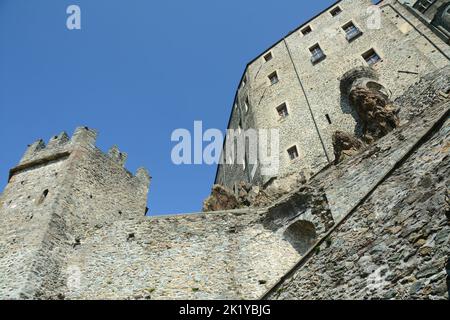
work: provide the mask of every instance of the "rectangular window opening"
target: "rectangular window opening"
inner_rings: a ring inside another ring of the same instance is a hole
[[[268,62],[273,59],[273,56],[271,52],[267,53],[264,57],[265,62]]]
[[[369,65],[370,66],[374,65],[380,61],[381,61],[381,58],[374,49],[370,49],[370,50],[363,54],[362,56],[364,59]]]
[[[332,124],[331,117],[330,118],[329,114],[326,114],[325,116],[327,120],[330,125]]]
[[[350,22],[345,25],[341,28],[345,31],[347,41],[351,42],[352,41],[361,35],[362,35],[362,33],[360,29],[356,26],[355,26],[353,22]]]
[[[296,146],[294,146],[288,149],[288,151],[289,157],[291,161],[295,160],[296,159],[299,157],[299,154]]]
[[[336,7],[330,11],[330,14],[334,17],[340,14],[341,12],[342,14],[342,9],[340,7]]]
[[[308,26],[304,28],[301,30],[301,33],[305,36],[311,33],[312,31],[312,30],[311,26]]]
[[[317,44],[315,45],[309,49],[312,55],[311,60],[312,63],[314,64],[318,63],[324,59],[326,58],[326,56],[321,48],[319,44]]]
[[[283,119],[287,117],[289,115],[286,103],[283,103],[283,104],[277,107],[276,109],[281,119]]]
[[[274,85],[279,82],[279,80],[277,72],[273,72],[273,73],[268,76],[268,77],[270,81],[271,85]]]

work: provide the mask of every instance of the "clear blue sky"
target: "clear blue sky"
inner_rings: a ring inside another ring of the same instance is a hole
[[[290,31],[334,2],[330,0],[301,1],[297,0],[221,0],[168,0],[161,1],[139,0],[0,0],[0,135],[1,139],[0,170],[0,190],[6,185],[8,170],[18,162],[28,144],[40,138],[47,139],[64,130],[71,134],[76,126],[85,125],[99,130],[98,147],[105,151],[114,143],[130,155],[126,167],[133,172],[140,166],[147,167],[153,177],[149,198],[150,214],[166,214],[200,211],[203,199],[208,196],[215,177],[216,166],[174,166],[170,157],[173,144],[170,140],[171,132],[177,128],[193,129],[194,120],[202,120],[204,127],[225,130],[238,82],[247,63]],[[82,12],[82,30],[69,31],[66,27],[66,8],[72,4],[80,5]]]

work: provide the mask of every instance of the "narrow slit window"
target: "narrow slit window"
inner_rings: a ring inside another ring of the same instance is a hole
[[[39,205],[43,203],[47,197],[49,193],[49,191],[47,188],[46,191],[45,189],[39,199],[37,204]]]
[[[331,118],[329,114],[326,114],[325,116],[327,120],[330,125],[332,124]]]

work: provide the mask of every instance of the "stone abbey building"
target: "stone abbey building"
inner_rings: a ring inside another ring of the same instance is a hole
[[[245,130],[251,128],[278,128],[280,137],[280,167],[278,178],[296,172],[303,172],[306,177],[312,176],[325,166],[334,160],[332,137],[337,130],[353,133],[360,137],[361,131],[360,119],[348,98],[349,93],[341,85],[348,72],[358,67],[371,67],[374,71],[364,85],[371,87],[383,87],[391,99],[395,99],[425,74],[442,68],[449,63],[450,51],[448,44],[449,16],[449,1],[419,1],[412,7],[397,1],[382,1],[377,6],[381,11],[374,9],[370,0],[343,0],[336,3],[288,34],[248,64],[236,93],[228,128],[235,130]],[[262,175],[258,164],[252,166],[246,154],[244,159],[232,159],[232,164],[224,164],[219,166],[215,183],[234,189],[236,184],[243,181],[262,186],[273,177]]]
[[[147,196],[151,179],[145,168],[132,173],[124,168],[127,155],[114,146],[105,154],[95,146],[97,132],[87,127],[78,127],[70,138],[65,132],[53,137],[45,144],[41,139],[29,146],[18,165],[11,169],[7,186],[0,197],[0,299],[448,299],[450,287],[450,74],[448,37],[448,1],[422,1],[408,5],[392,0],[380,1],[381,24],[377,24],[370,1],[343,0],[338,2],[288,35],[248,65],[235,99],[229,128],[280,128],[281,176],[298,171],[310,176],[309,181],[293,186],[287,193],[265,205],[216,212],[147,217]],[[255,185],[264,184],[268,180],[250,167],[221,165],[215,182],[231,187],[244,179]],[[336,131],[356,135],[348,139],[365,145],[346,159],[333,165]]]

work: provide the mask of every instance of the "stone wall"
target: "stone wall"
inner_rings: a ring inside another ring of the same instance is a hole
[[[343,11],[333,18],[328,9],[298,29],[292,32],[248,65],[238,90],[229,127],[236,130],[238,123],[243,123],[243,129],[280,128],[280,166],[279,177],[294,172],[303,171],[308,178],[334,160],[332,145],[332,136],[337,130],[352,133],[360,133],[359,120],[354,110],[350,107],[346,96],[341,93],[338,80],[349,70],[357,66],[368,66],[362,55],[373,48],[381,58],[380,62],[372,66],[387,89],[391,90],[393,99],[399,97],[404,90],[428,73],[448,65],[450,54],[450,48],[421,21],[397,1],[382,1],[379,5],[382,12],[380,28],[371,28],[367,22],[371,19],[367,9],[372,3],[368,1],[343,0],[332,7],[339,6]],[[257,169],[254,176],[249,173],[253,170],[253,166],[219,165],[216,183],[232,188],[239,181],[247,181],[260,185],[272,177],[263,177]],[[362,35],[350,42],[346,38],[342,27],[351,21],[362,31]],[[318,43],[327,57],[320,62],[312,65],[310,48]],[[282,120],[275,109],[284,103],[290,115]],[[289,157],[287,151],[291,146],[297,146],[299,157],[292,162]],[[268,76],[276,71],[280,82],[271,85]],[[301,29],[310,25],[312,32],[303,36]],[[270,52],[273,58],[269,61],[265,61],[264,55]],[[244,102],[248,96],[248,112]]]
[[[83,234],[80,245],[72,249],[67,264],[67,270],[80,275],[79,282],[80,286],[69,286],[63,296],[73,299],[248,299],[256,299],[273,284],[275,279],[285,273],[301,255],[280,235],[265,227],[262,220],[266,213],[247,210],[165,217],[160,217],[123,220],[105,224]]]
[[[406,161],[374,191],[366,201],[352,213],[350,217],[329,236],[327,242],[315,248],[315,253],[268,295],[269,299],[448,299],[448,267],[450,256],[450,220],[449,183],[448,178],[450,174],[449,148],[450,144],[450,122],[448,119],[429,139],[417,148],[410,158]]]
[[[2,195],[0,206],[0,217],[3,222],[0,227],[0,298],[36,298],[57,297],[58,291],[68,283],[63,271],[67,253],[70,248],[78,245],[80,231],[95,225],[114,220],[120,216],[127,217],[144,215],[150,178],[145,170],[141,169],[134,176],[123,168],[124,155],[117,157],[120,153],[104,154],[95,147],[96,131],[83,127],[77,129],[71,139],[64,133],[52,138],[46,146],[41,139],[30,146],[18,166],[10,171],[10,180]]]

